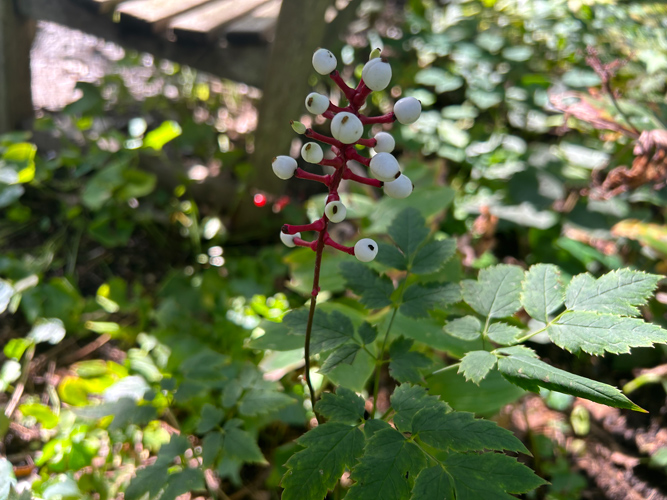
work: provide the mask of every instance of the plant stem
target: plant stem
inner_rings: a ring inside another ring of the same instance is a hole
[[[310,341],[311,337],[313,320],[314,316],[317,298],[317,294],[311,297],[311,303],[306,331],[305,346],[305,351],[304,355],[305,359],[305,377],[310,393],[312,407],[316,418],[319,424],[319,418],[315,412],[316,396],[312,383],[310,375]]]
[[[543,332],[547,330],[551,325],[562,317],[568,310],[567,309],[561,313],[549,322],[542,328],[533,332],[529,333],[522,337],[516,340],[517,344],[522,343],[538,334]]]

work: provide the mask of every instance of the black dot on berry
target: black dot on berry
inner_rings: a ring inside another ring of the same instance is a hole
[[[395,175],[395,179],[398,179],[400,177],[401,173],[400,171]]]
[[[335,214],[339,211],[338,210],[337,206],[334,205],[332,209],[333,214]]]
[[[344,116],[341,121],[342,124],[344,124],[348,121],[349,117],[348,116]]]
[[[368,247],[371,251],[374,251],[375,250],[374,246],[369,244]]]
[[[308,100],[308,106],[312,106],[313,102],[313,97],[310,97]]]
[[[308,151],[311,149],[311,144],[309,144],[311,143],[307,144],[305,148],[307,152]]]
[[[289,234],[288,226],[286,224],[284,225],[283,225],[281,229],[282,233],[287,234]]]

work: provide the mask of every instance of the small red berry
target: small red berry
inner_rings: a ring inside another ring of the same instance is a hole
[[[263,194],[259,193],[254,195],[253,200],[255,206],[258,207],[263,207],[265,206],[267,202],[267,197]]]

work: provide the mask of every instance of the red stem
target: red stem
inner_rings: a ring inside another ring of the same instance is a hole
[[[355,89],[350,88],[344,81],[337,70],[334,70],[330,75],[331,78],[341,90],[344,94],[348,101],[351,101],[355,94]]]
[[[355,143],[361,145],[362,145],[366,147],[375,147],[377,144],[377,140],[374,138],[369,138],[365,139],[360,139]]]
[[[336,242],[327,234],[325,234],[324,241],[325,244],[343,252],[347,253],[351,255],[354,255],[354,247],[348,247],[340,244]]]
[[[348,179],[359,183],[379,188],[383,187],[383,182],[377,179],[369,178],[362,177],[352,172],[348,169],[346,169],[343,175],[343,179]]]
[[[351,148],[346,151],[347,154],[350,158],[359,162],[366,166],[370,166],[370,159],[371,158],[365,157],[359,154],[352,148]]]
[[[363,79],[361,79],[356,89],[356,94],[353,98],[351,102],[351,106],[357,111],[364,103],[372,91],[372,90],[367,87],[363,81]]]
[[[282,226],[281,231],[286,234],[295,234],[299,232],[316,231],[322,231],[324,228],[324,223],[323,219],[319,219],[311,224],[298,225],[294,225],[286,224]]]
[[[332,137],[327,136],[319,133],[310,128],[308,128],[304,134],[305,136],[336,147],[341,148],[344,144]]]
[[[298,246],[310,248],[314,251],[316,250],[316,245],[318,240],[315,240],[311,242],[306,241],[298,237],[294,237],[293,241],[297,247]]]
[[[336,158],[332,159],[323,159],[320,163],[319,161],[319,165],[326,166],[331,166],[337,168],[341,168],[339,167],[343,166],[343,161],[337,156]]]
[[[323,183],[329,187],[331,180],[331,175],[320,175],[308,172],[298,167],[295,172],[295,176],[298,178],[310,180]]]
[[[385,115],[376,116],[372,117],[368,117],[363,115],[358,116],[363,124],[389,123],[393,123],[396,119],[395,114],[392,112]]]

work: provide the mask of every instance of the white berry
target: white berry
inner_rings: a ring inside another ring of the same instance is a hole
[[[316,71],[320,74],[324,75],[328,75],[336,69],[337,63],[336,57],[333,54],[333,53],[326,49],[320,48],[313,54],[312,61],[313,66]]]
[[[331,132],[334,138],[345,144],[351,144],[360,139],[363,133],[363,125],[360,119],[352,113],[346,112],[340,112],[334,116],[331,122]]]
[[[294,238],[298,237],[299,238],[301,237],[301,233],[298,232],[292,235],[281,232],[280,234],[280,238],[283,243],[284,244],[288,247],[292,248],[296,246],[295,241],[294,243]]]
[[[286,180],[292,177],[297,167],[297,163],[295,159],[291,157],[283,155],[281,155],[274,158],[272,164],[272,168],[276,176],[281,179]]]
[[[375,259],[378,251],[377,243],[373,240],[368,238],[363,238],[356,243],[354,247],[354,254],[356,258],[362,262],[369,262]]]
[[[305,104],[308,111],[313,114],[318,115],[322,114],[328,109],[330,102],[328,97],[322,94],[316,92],[312,92],[306,97]]]
[[[304,144],[301,150],[301,154],[304,160],[310,163],[317,164],[322,161],[324,155],[323,151],[321,147],[318,143],[314,142],[309,142]]]
[[[398,121],[403,124],[410,124],[416,121],[419,117],[421,113],[421,102],[413,97],[405,97],[396,102],[394,109],[394,113]]]
[[[400,199],[408,197],[413,191],[413,185],[410,179],[406,176],[402,174],[397,178],[390,182],[385,182],[383,186],[385,194],[393,198]]]
[[[391,79],[392,73],[391,66],[385,61],[380,58],[374,58],[366,63],[362,71],[362,78],[367,87],[374,91],[384,90],[388,85]]]
[[[382,152],[391,153],[395,146],[395,141],[392,135],[386,132],[378,132],[375,136],[377,143],[374,149],[378,153]]]
[[[395,157],[389,153],[382,152],[375,155],[370,161],[370,166],[371,172],[376,179],[385,182],[390,182],[396,179],[400,174],[400,169],[399,164]]]
[[[346,216],[346,208],[341,201],[332,201],[327,203],[325,207],[325,214],[330,221],[334,223],[338,223],[343,221]]]

